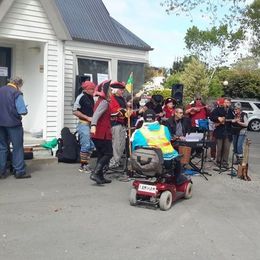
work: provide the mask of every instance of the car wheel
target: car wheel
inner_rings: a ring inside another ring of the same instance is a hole
[[[135,188],[132,188],[130,194],[129,201],[131,206],[133,206],[137,205],[137,192]]]
[[[258,119],[254,119],[250,121],[249,125],[249,129],[255,132],[260,131],[260,120]]]
[[[159,201],[159,206],[161,210],[165,211],[171,208],[172,202],[172,193],[169,191],[163,191],[161,195]]]

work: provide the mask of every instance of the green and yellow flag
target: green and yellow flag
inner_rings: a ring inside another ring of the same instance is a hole
[[[132,93],[133,89],[133,72],[131,72],[127,81],[126,88],[126,90],[130,93]]]

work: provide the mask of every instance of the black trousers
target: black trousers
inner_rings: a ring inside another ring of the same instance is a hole
[[[94,139],[94,138],[92,139],[95,145],[97,157],[97,164],[100,162],[102,162],[102,165],[104,165],[108,164],[113,155],[113,153],[112,140]]]

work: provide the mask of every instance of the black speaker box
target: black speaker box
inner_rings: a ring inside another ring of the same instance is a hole
[[[184,88],[183,84],[176,84],[172,86],[171,96],[177,101],[177,104],[182,104],[183,100],[183,88]]]

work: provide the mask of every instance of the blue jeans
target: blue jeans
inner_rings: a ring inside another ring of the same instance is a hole
[[[22,126],[10,127],[4,127],[0,126],[0,175],[2,175],[6,174],[7,161],[7,157],[9,148],[9,143],[12,143],[13,148],[12,157],[12,163],[15,173],[16,176],[19,176],[25,174],[24,152],[23,143],[23,128]]]
[[[243,156],[243,146],[246,135],[244,134],[240,134],[242,135],[233,135],[233,145],[234,153],[240,156]]]
[[[93,142],[91,138],[90,131],[90,126],[87,124],[78,123],[77,130],[79,137],[81,149],[80,151],[84,153],[92,153],[95,147]]]

